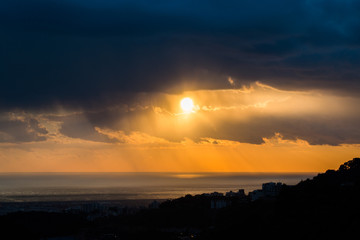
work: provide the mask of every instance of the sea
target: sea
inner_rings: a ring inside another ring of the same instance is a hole
[[[0,202],[35,202],[58,201],[105,201],[128,200],[157,199],[172,199],[181,197],[189,194],[194,195],[198,194],[216,192],[225,193],[229,191],[237,191],[242,188],[247,193],[256,189],[261,189],[263,183],[272,182],[280,182],[290,185],[294,185],[303,180],[314,177],[318,173],[177,173],[119,173],[114,173],[0,173]]]

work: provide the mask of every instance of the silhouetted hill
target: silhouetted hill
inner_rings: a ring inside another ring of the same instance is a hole
[[[315,184],[320,187],[325,186],[348,186],[357,185],[359,184],[360,176],[360,158],[354,158],[354,159],[347,162],[346,162],[340,166],[338,170],[329,170],[324,173],[318,175],[312,179],[309,183]],[[297,185],[301,185],[304,183],[302,182]]]
[[[313,201],[316,199],[323,198],[323,200],[331,201],[334,200],[352,200],[348,198],[359,198],[360,174],[360,158],[355,158],[347,162],[346,162],[340,166],[338,170],[328,170],[324,173],[319,174],[310,180],[302,181],[295,186],[286,188],[281,195],[281,200],[304,200]]]

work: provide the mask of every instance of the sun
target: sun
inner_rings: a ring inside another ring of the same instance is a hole
[[[182,109],[185,113],[189,113],[193,111],[194,107],[194,104],[192,99],[188,97],[181,99],[180,105]]]

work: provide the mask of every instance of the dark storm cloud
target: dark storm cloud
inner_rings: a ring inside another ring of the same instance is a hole
[[[42,141],[46,140],[46,136],[45,136],[48,132],[46,129],[40,126],[38,120],[28,117],[21,119],[12,118],[10,115],[5,115],[0,117],[0,142],[25,142]]]
[[[265,1],[118,1],[44,0],[24,1],[6,0],[0,2],[0,28],[2,35],[0,42],[0,108],[36,108],[55,103],[64,105],[85,107],[104,104],[108,101],[125,101],[123,95],[143,91],[178,91],[203,88],[213,89],[230,87],[226,78],[231,75],[240,85],[257,80],[286,89],[311,88],[326,88],[335,89],[348,93],[357,93],[360,89],[360,17],[360,2],[331,0],[325,1],[289,1],[285,0]]]

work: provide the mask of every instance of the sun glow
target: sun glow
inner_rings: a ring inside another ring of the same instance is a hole
[[[187,97],[183,99],[182,99],[180,103],[180,105],[182,109],[185,113],[189,113],[193,111],[194,107],[194,104],[192,99]]]

